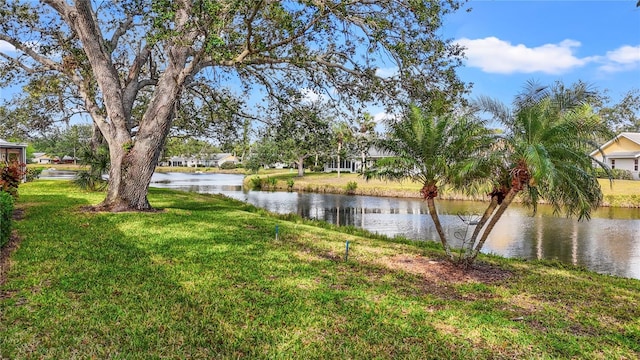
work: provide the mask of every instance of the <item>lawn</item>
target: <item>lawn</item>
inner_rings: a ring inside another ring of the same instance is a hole
[[[290,217],[276,216],[242,203],[216,196],[151,189],[150,202],[161,211],[153,213],[87,213],[81,207],[99,202],[104,194],[83,192],[62,181],[38,181],[21,186],[18,206],[23,218],[14,224],[23,241],[11,257],[11,267],[0,290],[0,358],[21,359],[117,358],[126,359],[167,358],[360,358],[459,358],[463,359],[566,358],[637,359],[640,355],[640,281],[601,275],[557,263],[528,262],[483,256],[478,268],[464,274],[441,261],[442,253],[434,243],[387,239],[350,228],[340,228]],[[349,257],[345,260],[345,241],[350,241]]]

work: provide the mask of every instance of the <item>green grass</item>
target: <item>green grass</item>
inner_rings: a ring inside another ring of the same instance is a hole
[[[640,281],[601,275],[558,263],[518,261],[482,256],[482,265],[496,271],[508,271],[508,277],[490,282],[448,280],[450,273],[420,272],[443,255],[433,243],[390,240],[352,228],[342,229],[289,216],[282,218],[226,198],[151,189],[150,201],[161,213],[83,213],[80,207],[99,202],[104,194],[83,192],[62,181],[39,181],[22,186],[17,207],[24,210],[24,219],[14,225],[23,240],[13,257],[6,283],[0,287],[0,358],[21,359],[117,358],[122,359],[170,358],[362,358],[466,358],[470,359],[557,358],[636,359],[640,354]],[[343,259],[346,240],[351,242],[348,262]],[[279,237],[275,238],[275,225],[279,226]]]

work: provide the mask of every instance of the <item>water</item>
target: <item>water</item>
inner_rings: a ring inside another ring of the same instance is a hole
[[[590,222],[554,216],[550,207],[541,205],[536,216],[531,216],[531,211],[515,203],[507,210],[494,229],[483,248],[483,252],[524,259],[554,259],[576,265],[581,265],[598,272],[640,279],[640,209],[603,208],[593,213]],[[418,199],[405,199],[378,197],[289,192],[243,191],[242,184],[243,176],[224,174],[170,174],[154,174],[151,186],[177,189],[203,193],[219,193],[277,213],[292,213],[341,225],[352,225],[390,236],[400,235],[415,240],[439,239],[425,203]],[[437,201],[437,209],[449,239],[460,239],[467,227],[458,215],[471,214],[482,214],[486,207],[486,203],[462,201]]]
[[[584,266],[596,272],[640,279],[640,209],[603,208],[593,213],[590,222],[553,216],[550,207],[541,205],[536,216],[531,216],[531,211],[514,203],[507,211],[497,224],[484,246],[483,252],[524,259],[554,259],[572,264]],[[244,191],[242,187],[243,176],[228,174],[199,174],[157,173],[153,176],[151,186],[203,193],[219,193],[277,213],[292,213],[341,225],[352,225],[390,236],[398,235],[417,240],[439,239],[425,203],[418,199],[403,199],[379,197],[287,192]],[[459,201],[437,201],[437,209],[449,239],[457,239],[468,228],[460,218],[459,214],[481,214],[486,208],[486,203]],[[56,174],[44,173],[42,178],[69,177],[68,172]]]

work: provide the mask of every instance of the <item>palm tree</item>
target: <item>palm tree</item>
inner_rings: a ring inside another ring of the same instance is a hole
[[[355,141],[355,145],[361,156],[361,167],[360,171],[362,175],[366,169],[366,157],[371,145],[375,140],[377,135],[375,129],[376,123],[373,117],[368,113],[364,113],[362,117],[358,118],[356,125],[353,130]]]
[[[335,138],[337,146],[337,160],[338,164],[337,166],[338,170],[337,175],[340,179],[341,171],[341,156],[343,152],[343,145],[351,140],[353,136],[352,130],[347,123],[343,121],[338,121],[334,126],[333,131]]]
[[[378,148],[396,156],[379,160],[374,168],[365,172],[365,179],[376,178],[395,180],[411,179],[422,184],[421,194],[428,204],[429,212],[449,260],[454,261],[454,256],[435,207],[435,200],[443,187],[450,186],[471,192],[488,178],[492,156],[489,150],[494,138],[493,134],[486,126],[486,122],[468,114],[457,116],[450,114],[441,114],[435,108],[424,111],[415,106],[411,106],[404,120],[391,125],[388,137],[375,142]]]
[[[515,198],[520,194],[524,203],[532,207],[535,213],[538,202],[543,199],[553,207],[555,213],[563,213],[568,216],[577,216],[579,220],[590,218],[590,212],[602,202],[602,192],[594,172],[594,160],[588,154],[596,145],[598,140],[609,136],[606,126],[594,112],[589,103],[595,95],[583,82],[566,89],[560,82],[551,87],[543,87],[530,82],[523,93],[516,97],[513,110],[494,100],[481,97],[477,102],[480,109],[490,114],[504,126],[505,133],[496,147],[502,154],[503,161],[494,169],[494,185],[489,206],[478,223],[471,238],[471,244],[476,246],[465,257],[465,264],[469,265],[474,261],[497,222]],[[598,163],[610,174],[605,164]]]

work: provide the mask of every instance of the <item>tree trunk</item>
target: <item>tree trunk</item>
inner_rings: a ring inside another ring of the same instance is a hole
[[[338,172],[337,170],[338,178],[340,178],[341,172],[341,157],[340,155],[342,142],[338,142],[338,151],[337,156],[338,162],[337,166]]]
[[[454,261],[454,258],[447,240],[446,235],[439,220],[439,217],[436,210],[434,200],[431,196],[426,199],[428,205],[429,213],[434,223],[435,228],[438,233],[442,245],[450,261]]]
[[[303,177],[304,175],[304,157],[300,157],[298,160],[297,164],[298,170],[298,177]]]
[[[175,12],[177,38],[164,48],[167,59],[165,67],[157,83],[147,109],[140,122],[137,134],[132,134],[131,110],[141,86],[138,82],[140,63],[146,61],[149,55],[149,49],[142,50],[138,57],[139,62],[129,70],[128,84],[123,84],[118,67],[114,65],[113,54],[98,26],[96,15],[89,0],[75,0],[73,7],[65,1],[57,0],[46,1],[64,18],[82,43],[82,48],[92,69],[94,80],[100,91],[99,102],[95,98],[79,76],[76,82],[87,109],[108,145],[110,156],[109,184],[106,199],[95,209],[106,211],[145,211],[151,209],[147,196],[148,187],[158,159],[162,145],[167,134],[172,120],[175,103],[187,79],[198,65],[195,60],[187,67],[187,61],[190,55],[190,45],[197,36],[197,32],[189,30],[187,26],[189,20],[190,2],[185,2]],[[106,112],[106,116],[97,104],[102,103]]]
[[[498,206],[498,200],[496,196],[491,196],[491,200],[489,205],[485,211],[482,217],[477,224],[472,235],[470,239],[469,248],[469,252],[473,249],[478,235],[488,220],[494,212],[496,207]]]
[[[481,250],[489,235],[492,231],[498,221],[504,213],[514,199],[520,191],[517,189],[512,187],[507,194],[503,201],[497,209],[495,213],[491,216],[489,221],[485,229],[481,233],[482,235],[471,255],[465,259],[465,263],[469,266],[473,262]]]
[[[107,195],[104,201],[96,207],[99,210],[116,212],[125,211],[150,211],[152,208],[147,198],[148,187],[155,168],[157,159],[153,160],[152,149],[141,149],[142,145],[128,151],[122,147],[110,147],[111,165],[109,176],[109,182]]]

